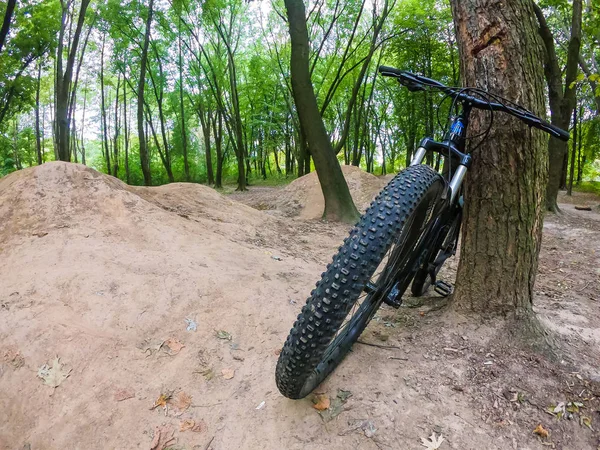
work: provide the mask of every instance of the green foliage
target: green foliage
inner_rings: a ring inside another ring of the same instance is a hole
[[[144,123],[147,133],[153,184],[169,182],[163,158],[168,159],[176,182],[185,180],[184,142],[187,148],[190,181],[202,183],[208,182],[207,151],[211,152],[213,171],[216,171],[218,141],[223,154],[223,178],[225,183],[237,181],[237,163],[234,148],[237,143],[234,98],[238,98],[244,156],[250,185],[274,185],[290,181],[297,173],[301,137],[290,86],[290,47],[283,0],[264,3],[238,0],[174,0],[170,2],[155,2],[145,88]],[[369,55],[374,22],[382,15],[384,2],[311,1],[307,2],[311,70],[315,93],[333,143],[338,142],[349,113],[348,139],[337,156],[342,163],[355,163],[376,174],[394,172],[405,166],[422,136],[441,131],[434,113],[439,97],[426,93],[412,94],[393,81],[376,76],[378,63],[418,72],[452,85],[460,84],[459,60],[449,4],[440,0],[397,0],[382,30],[352,109],[348,108],[364,59]],[[86,164],[107,172],[100,122],[100,52],[104,41],[104,76],[107,107],[107,142],[113,163],[117,135],[118,178],[142,185],[137,124],[137,95],[141,50],[150,0],[108,0],[92,2],[84,24],[92,29],[83,62],[75,101],[76,159],[81,161],[85,147]],[[0,175],[36,163],[35,152],[34,102],[37,83],[37,62],[42,62],[40,102],[46,161],[54,158],[52,138],[52,111],[54,100],[54,62],[61,11],[60,0],[21,0],[18,4],[7,45],[0,54]],[[600,21],[595,2],[590,2],[591,14],[584,14],[584,37],[581,51],[592,72],[579,76],[575,84],[584,106],[582,153],[585,157],[584,179],[594,179],[600,146],[600,129],[595,116],[595,96],[600,96],[600,74],[593,73],[593,57],[599,58],[596,38],[600,31]],[[564,32],[572,7],[568,0],[542,0],[541,5],[556,36],[560,65],[564,65]],[[129,175],[125,172],[125,144],[123,83],[127,98],[128,155]],[[210,128],[209,147],[205,143],[203,125]],[[180,87],[183,92],[184,119],[181,114]],[[446,116],[447,103],[441,111],[442,126]],[[220,140],[215,135],[220,121],[222,129]],[[293,173],[285,174],[287,154],[288,172],[293,161]],[[118,110],[115,114],[115,99],[118,95]]]

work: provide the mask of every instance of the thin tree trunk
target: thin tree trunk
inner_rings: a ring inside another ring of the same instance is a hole
[[[569,182],[567,191],[567,195],[572,196],[572,191],[574,180],[575,168],[576,156],[577,152],[578,130],[578,113],[576,106],[573,111],[573,125],[574,123],[573,134],[572,146],[570,166]]]
[[[179,56],[178,60],[179,66],[179,86],[180,108],[182,135],[182,145],[184,164],[184,168],[185,180],[189,182],[190,180],[190,174],[188,157],[187,138],[185,114],[183,91],[183,69],[181,37],[181,19],[179,19],[178,36],[178,46]]]
[[[37,164],[40,165],[43,163],[43,159],[41,145],[40,122],[40,98],[41,76],[41,72],[42,64],[41,59],[38,63],[38,71],[36,88],[35,107],[35,126],[36,142]]]
[[[145,132],[144,131],[144,93],[146,69],[147,64],[148,52],[153,11],[153,0],[149,0],[149,5],[146,26],[144,42],[142,50],[140,66],[140,72],[137,95],[137,121],[139,145],[139,150],[141,166],[144,178],[144,182],[146,186],[150,186],[152,182],[150,167],[150,161]]]
[[[121,80],[121,75],[119,71],[116,89],[115,101],[114,116],[114,124],[113,153],[113,176],[118,178],[119,164],[119,135],[120,131],[119,122],[119,118],[118,114],[119,110],[119,95]]]
[[[109,147],[107,126],[106,111],[105,91],[104,76],[104,59],[105,39],[105,35],[102,40],[101,55],[100,73],[101,95],[101,112],[102,124],[103,150],[104,155],[107,169],[107,174],[111,175],[111,159]]]
[[[86,163],[86,158],[84,138],[85,120],[86,105],[87,97],[87,80],[85,81],[83,92],[84,97],[83,106],[82,116],[81,139],[81,156],[82,164],[85,165]]]
[[[71,154],[70,149],[70,136],[68,112],[69,94],[73,88],[72,83],[73,70],[77,53],[81,33],[85,18],[87,8],[91,0],[82,0],[81,3],[75,32],[69,48],[66,68],[63,74],[63,41],[66,22],[67,6],[62,2],[62,15],[61,24],[59,32],[59,43],[57,51],[56,91],[55,95],[56,99],[55,106],[55,118],[57,149],[59,159],[63,161],[70,161]]]
[[[122,114],[123,118],[124,134],[124,159],[126,178],[126,183],[130,185],[130,179],[129,156],[129,133],[127,120],[128,116],[127,103],[127,94],[126,89],[127,81],[123,73],[124,84],[123,82],[123,110]]]

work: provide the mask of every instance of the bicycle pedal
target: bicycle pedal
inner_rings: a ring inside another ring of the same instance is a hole
[[[439,280],[435,283],[434,287],[434,291],[443,297],[447,297],[453,293],[453,286],[445,281]]]
[[[393,307],[393,308],[397,309],[401,306],[402,302],[402,298],[399,291],[398,287],[398,283],[396,283],[388,294],[388,295],[384,297],[383,302],[389,306]]]

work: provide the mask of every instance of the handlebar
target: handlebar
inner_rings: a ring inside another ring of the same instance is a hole
[[[379,71],[382,76],[395,77],[402,84],[412,91],[419,91],[428,88],[435,88],[473,107],[480,109],[505,112],[519,119],[528,125],[539,129],[555,137],[564,141],[568,141],[570,137],[569,132],[555,126],[524,109],[522,110],[496,102],[488,102],[461,92],[460,88],[455,88],[449,87],[435,80],[420,75],[386,66],[380,66]]]

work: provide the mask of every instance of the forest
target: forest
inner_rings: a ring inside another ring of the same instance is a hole
[[[0,39],[0,174],[54,160],[80,162],[134,185],[159,185],[176,181],[203,183],[219,188],[229,182],[241,190],[254,183],[280,184],[314,170],[309,149],[295,110],[290,79],[290,45],[284,2],[246,2],[234,0],[104,0],[8,0],[0,12],[4,19]],[[393,173],[406,166],[422,136],[440,133],[437,94],[415,95],[376,75],[380,63],[423,74],[451,85],[460,85],[460,63],[449,3],[440,0],[314,1],[306,5],[310,47],[310,73],[320,112],[340,163],[356,165],[373,174]],[[600,138],[600,81],[598,57],[600,46],[600,14],[594,1],[543,0],[534,5],[544,48],[547,108],[553,124],[572,130],[570,147],[549,141],[550,173],[558,188],[598,189]]]

